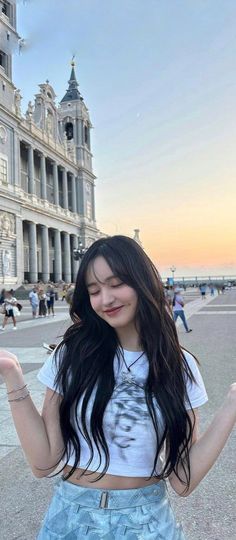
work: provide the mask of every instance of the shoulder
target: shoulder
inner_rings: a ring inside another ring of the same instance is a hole
[[[192,375],[194,380],[191,379],[189,374],[185,372],[186,390],[188,401],[186,401],[186,409],[189,409],[189,400],[192,407],[195,408],[206,403],[208,399],[207,394],[201,373],[198,365],[196,360],[192,354],[186,350],[182,349],[185,359]]]
[[[196,366],[198,368],[196,359],[195,358],[193,354],[192,354],[188,351],[182,348],[182,351],[184,355],[186,361],[191,371],[194,370],[195,370]]]
[[[55,384],[55,380],[62,360],[63,358],[63,354],[65,350],[65,345],[58,345],[52,353],[47,359],[38,373],[37,378],[41,382],[49,388],[55,390],[59,393],[62,393],[60,388]]]

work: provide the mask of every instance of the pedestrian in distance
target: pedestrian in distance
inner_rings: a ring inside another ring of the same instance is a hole
[[[37,376],[46,386],[46,394],[41,414],[36,410],[25,382],[20,365],[15,355],[6,351],[0,351],[0,373],[5,382],[14,421],[23,449],[34,474],[39,478],[58,473],[58,464],[63,474],[55,487],[55,492],[36,540],[48,540],[54,538],[115,538],[184,540],[183,528],[177,523],[170,505],[166,485],[167,478],[175,492],[181,496],[188,496],[194,490],[212,467],[224,446],[236,421],[236,383],[232,384],[220,410],[216,413],[207,430],[199,436],[198,407],[207,401],[207,395],[197,362],[191,354],[180,347],[171,309],[165,298],[161,279],[154,265],[139,245],[125,235],[99,239],[89,247],[80,264],[70,311],[72,325],[67,330],[62,341],[47,360]]]
[[[182,295],[180,294],[181,290],[179,287],[176,287],[174,292],[173,305],[173,311],[174,321],[176,322],[179,316],[182,321],[185,329],[187,333],[189,333],[193,330],[188,327],[185,315],[184,308],[184,301]]]
[[[39,317],[46,317],[47,310],[46,305],[46,294],[45,294],[43,289],[40,289],[38,294],[39,300]]]
[[[164,290],[166,298],[170,306],[174,305],[173,304],[174,294],[174,290],[173,286],[169,286],[167,285]]]
[[[64,301],[65,300],[68,286],[64,284],[63,287],[61,297],[61,301]]]
[[[3,288],[0,294],[0,305],[2,305],[4,303],[5,299],[6,290],[4,289]]]
[[[211,284],[210,287],[210,292],[211,296],[214,296],[215,292],[215,288],[213,284]]]
[[[199,288],[201,295],[202,300],[205,300],[206,298],[206,288],[207,288],[205,284],[201,284]]]
[[[29,299],[32,309],[32,316],[34,320],[37,316],[38,309],[39,303],[38,290],[37,286],[34,286],[32,290],[29,294]]]
[[[50,285],[47,287],[46,294],[47,310],[48,316],[52,313],[53,316],[55,316],[54,307],[55,293],[53,287]]]
[[[1,330],[5,330],[5,327],[8,322],[8,321],[11,317],[13,324],[13,330],[17,330],[16,321],[16,317],[18,313],[17,303],[17,299],[13,296],[11,291],[7,291],[4,295],[4,302],[2,305],[4,315],[4,319],[3,320]]]

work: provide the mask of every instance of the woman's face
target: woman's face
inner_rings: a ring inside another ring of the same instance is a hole
[[[102,256],[98,256],[89,267],[86,278],[87,287],[91,305],[96,314],[104,320],[115,329],[119,329],[131,326],[134,326],[138,300],[136,291],[132,288],[123,282],[116,276],[113,273],[106,261]]]

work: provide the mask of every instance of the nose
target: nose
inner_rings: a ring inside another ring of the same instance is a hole
[[[114,301],[114,294],[112,289],[104,287],[106,288],[102,289],[102,304],[104,308],[108,307],[112,305]]]

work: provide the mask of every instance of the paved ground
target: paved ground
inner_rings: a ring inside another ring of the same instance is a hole
[[[229,291],[225,294],[212,298],[208,296],[206,300],[202,300],[196,292],[191,290],[186,292],[186,314],[193,332],[189,334],[185,333],[182,323],[178,323],[178,331],[181,344],[194,353],[201,360],[201,369],[206,385],[210,402],[201,409],[202,430],[208,425],[215,411],[220,405],[230,383],[235,380],[236,322],[236,291]],[[24,458],[12,423],[8,404],[5,397],[4,386],[0,380],[0,506],[1,510],[0,525],[0,540],[35,540],[38,529],[52,492],[54,480],[48,479],[37,480],[32,475]],[[177,498],[171,491],[171,497],[176,513],[183,524],[187,540],[236,540],[235,495],[235,486],[236,468],[235,461],[236,431],[231,436],[228,443],[216,465],[194,493],[186,499]],[[24,301],[23,316],[19,318],[17,331],[13,331],[10,327],[0,334],[0,346],[15,352],[20,360],[35,403],[40,409],[45,389],[36,379],[37,371],[47,357],[46,351],[42,347],[42,342],[57,342],[69,323],[68,307],[60,301],[56,305],[56,316],[32,321],[28,304]]]

